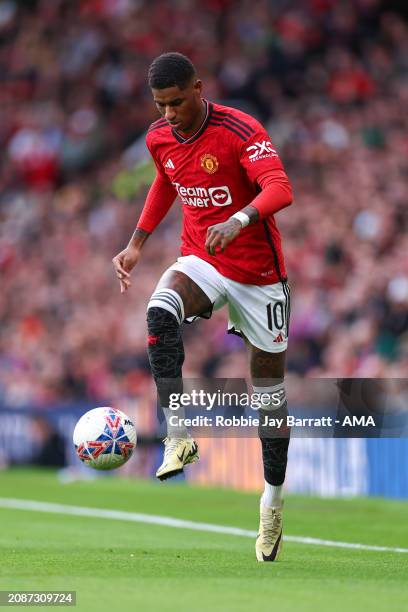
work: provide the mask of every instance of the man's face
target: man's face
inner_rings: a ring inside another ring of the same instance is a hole
[[[183,89],[176,86],[169,87],[164,89],[151,89],[155,103],[162,117],[166,119],[173,128],[180,132],[188,133],[194,128],[198,118],[201,116],[202,106],[201,98],[202,84],[200,80],[195,80]]]

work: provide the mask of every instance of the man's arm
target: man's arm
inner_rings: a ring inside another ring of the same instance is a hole
[[[116,274],[119,280],[121,293],[125,292],[131,285],[130,276],[131,271],[139,261],[142,247],[147,239],[164,217],[173,203],[177,194],[176,191],[166,177],[161,174],[158,168],[158,173],[147,195],[145,203],[136,228],[126,248],[114,257],[112,261]]]
[[[137,224],[137,228],[150,235],[160,223],[167,213],[172,205],[177,195],[177,192],[166,176],[158,173],[148,192],[144,206]]]
[[[222,253],[231,240],[236,238],[242,229],[248,225],[273,215],[280,210],[290,205],[293,201],[292,189],[288,178],[279,159],[273,158],[268,163],[262,162],[265,168],[262,172],[251,166],[247,167],[244,160],[242,164],[247,172],[249,178],[261,188],[261,192],[253,199],[251,203],[230,217],[226,222],[210,226],[207,231],[206,249],[209,254],[216,255],[216,248],[219,247]]]

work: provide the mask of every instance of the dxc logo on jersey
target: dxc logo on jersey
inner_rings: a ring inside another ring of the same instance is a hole
[[[200,207],[207,207],[211,204],[218,207],[225,206],[232,204],[232,197],[228,186],[223,186],[207,188],[203,187],[184,187],[179,183],[173,182],[179,196],[183,203],[189,206]]]
[[[260,159],[271,157],[278,157],[276,150],[272,146],[271,141],[264,141],[260,142],[262,143],[257,142],[253,145],[250,146],[246,149],[248,152],[253,151],[248,157],[251,162],[254,162]]]

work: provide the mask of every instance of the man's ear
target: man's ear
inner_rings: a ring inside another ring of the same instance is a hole
[[[194,82],[193,87],[194,91],[201,95],[202,91],[202,81],[199,79],[198,79]]]

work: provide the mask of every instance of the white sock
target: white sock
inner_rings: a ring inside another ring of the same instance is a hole
[[[265,485],[264,492],[261,499],[264,506],[271,507],[282,507],[283,503],[283,485],[275,486],[270,484],[265,480]]]
[[[170,438],[186,438],[190,437],[189,433],[185,425],[184,426],[185,412],[184,407],[180,407],[175,410],[168,408],[162,408],[166,419],[167,427],[167,436]],[[173,417],[172,422],[173,424],[170,423],[170,417]]]

